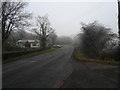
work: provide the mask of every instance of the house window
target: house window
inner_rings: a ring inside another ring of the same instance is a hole
[[[31,44],[34,46],[36,46],[36,43]]]

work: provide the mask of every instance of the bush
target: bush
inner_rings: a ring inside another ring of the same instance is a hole
[[[111,32],[111,29],[99,24],[96,22],[94,22],[87,25],[85,24],[82,24],[82,28],[81,28],[83,33],[81,34],[79,35],[81,35],[80,38],[80,45],[79,43],[82,53],[83,53],[87,56],[91,58],[104,58],[102,59],[109,58],[114,58],[112,57],[116,58],[115,57],[114,53],[116,53],[116,50],[112,48],[114,48],[117,46],[114,46],[116,42],[115,39],[117,38],[115,34]]]

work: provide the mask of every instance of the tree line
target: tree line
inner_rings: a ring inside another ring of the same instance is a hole
[[[17,40],[21,39],[27,35],[28,35],[30,34],[25,31],[29,29],[30,29],[31,26],[33,26],[31,22],[32,18],[33,18],[32,13],[31,13],[24,11],[24,9],[28,4],[28,3],[20,1],[18,2],[1,2],[0,5],[1,14],[0,17],[1,17],[0,19],[2,27],[0,32],[2,33],[2,43],[3,49],[6,48],[8,48],[6,47],[10,45],[8,44],[15,44]],[[36,36],[41,42],[41,48],[45,49],[46,47],[46,42],[50,41],[52,46],[55,42],[55,40],[57,36],[55,31],[56,30],[52,28],[49,20],[47,16],[39,16],[39,14],[37,18],[36,16],[36,19],[37,25],[33,25],[37,28],[32,28],[32,30],[36,33],[32,35]]]

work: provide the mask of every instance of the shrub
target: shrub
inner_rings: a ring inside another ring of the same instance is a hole
[[[117,51],[114,49],[113,48],[117,47],[113,45],[117,42],[115,42],[116,36],[114,33],[112,33],[110,28],[106,28],[105,26],[98,24],[96,21],[94,22],[87,25],[86,24],[82,24],[82,34],[79,35],[81,35],[80,38],[80,45],[79,43],[82,53],[83,53],[87,56],[91,58],[112,58],[116,55],[113,54]]]

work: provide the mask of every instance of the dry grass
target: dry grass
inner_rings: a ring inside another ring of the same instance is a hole
[[[88,58],[83,55],[79,50],[75,50],[73,54],[73,57],[78,60],[90,62],[94,62],[107,64],[120,65],[120,62],[113,60],[106,60],[94,59]]]

